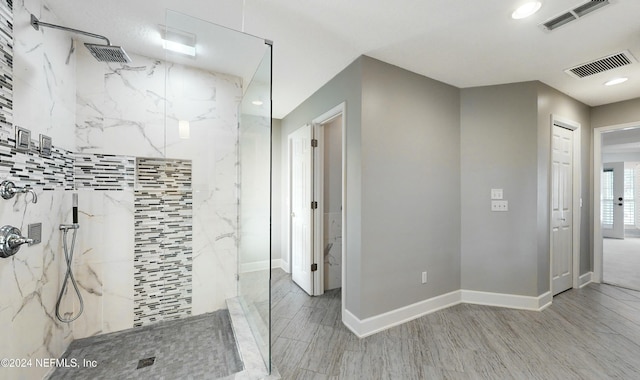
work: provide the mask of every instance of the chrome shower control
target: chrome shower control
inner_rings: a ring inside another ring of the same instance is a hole
[[[19,187],[15,185],[12,181],[7,180],[0,182],[0,196],[4,199],[9,199],[13,198],[16,193],[29,193],[32,195],[32,199],[33,203],[37,203],[37,195],[35,192],[35,190],[29,187]]]
[[[0,258],[7,258],[16,254],[19,250],[21,245],[27,243],[31,243],[34,241],[32,239],[26,238],[21,235],[21,231],[17,228],[9,225],[4,225],[0,230]]]

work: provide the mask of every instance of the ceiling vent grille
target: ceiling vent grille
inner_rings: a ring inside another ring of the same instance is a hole
[[[625,49],[625,51],[607,56],[602,58],[567,69],[565,72],[570,75],[577,78],[582,78],[603,72],[634,63],[637,61],[629,51]]]
[[[555,29],[568,23],[576,20],[606,5],[610,4],[610,0],[592,0],[580,5],[571,10],[554,17],[548,20],[542,24],[542,27],[550,31]]]

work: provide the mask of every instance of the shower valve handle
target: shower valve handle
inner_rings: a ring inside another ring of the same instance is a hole
[[[21,236],[21,232],[18,228],[8,225],[4,225],[0,230],[0,258],[7,258],[16,254],[19,250],[21,245],[25,244],[25,243],[29,244],[33,242],[33,239],[28,238]]]
[[[13,198],[16,193],[29,193],[32,195],[32,199],[33,203],[37,203],[37,195],[34,189],[27,187],[19,187],[15,185],[12,181],[6,180],[0,183],[0,196],[4,199],[9,199]]]

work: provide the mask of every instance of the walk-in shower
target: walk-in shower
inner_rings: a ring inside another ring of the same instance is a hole
[[[151,11],[146,24],[127,26],[124,15],[111,31],[107,22],[94,27],[115,40],[126,41],[128,63],[96,60],[92,51],[75,46],[97,36],[60,27],[72,33],[39,33],[32,26],[32,13],[36,26],[73,25],[86,30],[94,29],[90,20],[103,17],[90,7],[109,6],[111,18],[126,9],[111,9],[107,2],[34,1],[14,4],[15,38],[13,120],[10,128],[0,122],[0,180],[13,180],[18,187],[33,190],[31,194],[19,193],[10,201],[0,199],[0,225],[15,225],[25,232],[30,225],[42,223],[42,243],[23,245],[20,253],[0,260],[0,286],[5,294],[0,300],[0,357],[46,359],[59,365],[14,368],[0,367],[0,378],[213,378],[220,377],[265,378],[270,370],[270,250],[271,42],[170,10],[159,21]],[[163,49],[164,28],[195,35],[195,57]],[[50,155],[33,138],[22,151],[16,149],[13,126],[30,130],[31,136],[45,135],[50,138]],[[46,25],[37,19],[56,23]]]

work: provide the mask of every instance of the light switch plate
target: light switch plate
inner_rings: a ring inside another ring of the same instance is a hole
[[[493,200],[491,203],[491,211],[496,212],[504,212],[508,211],[508,201],[502,200]]]
[[[491,199],[494,200],[499,200],[503,199],[503,189],[491,189]]]

